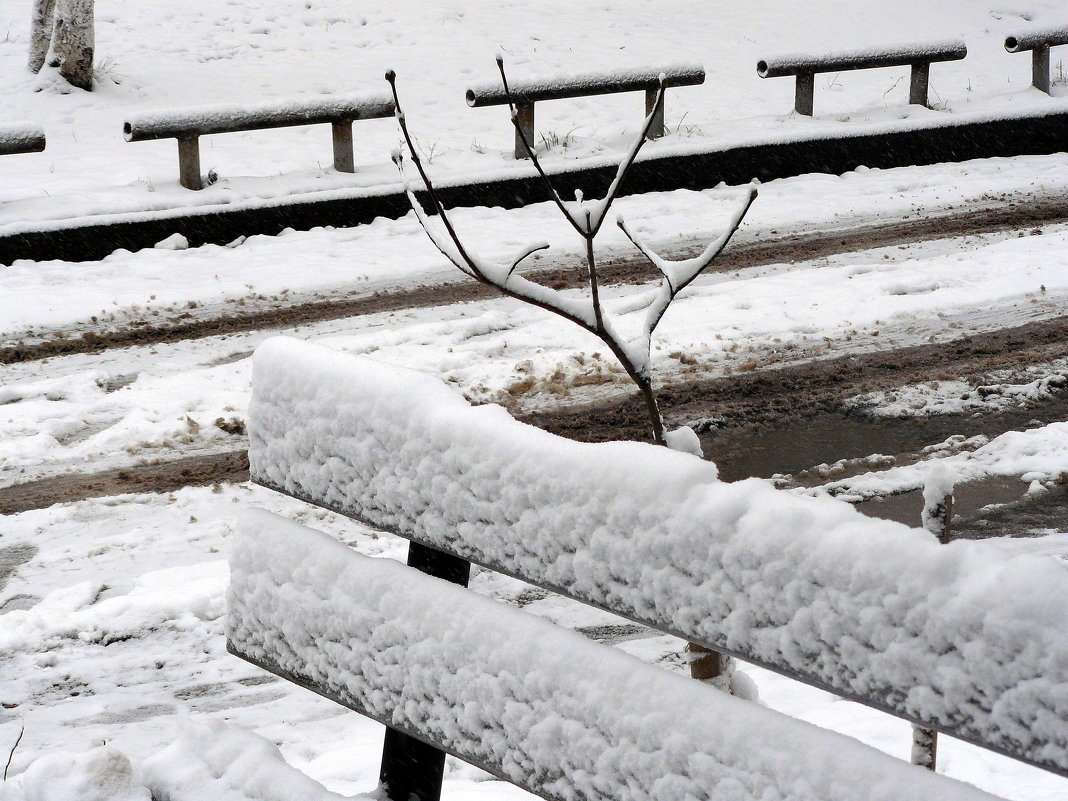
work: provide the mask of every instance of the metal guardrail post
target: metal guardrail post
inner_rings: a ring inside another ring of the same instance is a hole
[[[147,112],[130,117],[122,124],[125,141],[132,142],[173,138],[178,140],[181,186],[195,190],[203,189],[198,142],[199,137],[215,134],[330,123],[332,132],[333,166],[339,172],[355,173],[352,124],[357,120],[388,118],[394,114],[395,108],[391,97],[380,92],[366,95],[334,96],[239,106],[219,105],[172,110]]]
[[[1032,49],[1032,85],[1047,94],[1051,94],[1050,57],[1050,46],[1043,46]]]
[[[177,138],[178,148],[180,184],[187,189],[198,190],[203,189],[203,182],[201,174],[199,147],[199,136],[194,135]]]
[[[333,167],[339,172],[354,173],[355,171],[352,120],[342,120],[332,122]]]
[[[877,50],[862,50],[833,53],[826,55],[782,55],[757,61],[756,70],[759,77],[768,78],[795,76],[796,81],[794,110],[800,116],[813,116],[814,78],[816,74],[855,70],[907,66],[911,67],[909,103],[930,106],[928,97],[930,64],[936,62],[960,60],[967,56],[967,46],[958,39]]]
[[[526,148],[523,142],[523,135],[532,149],[535,145],[535,103],[516,103],[516,119],[519,129],[515,134],[514,158],[519,159],[525,159],[529,158]]]
[[[1006,51],[1012,53],[1031,51],[1032,59],[1032,86],[1047,94],[1051,94],[1050,54],[1051,47],[1068,44],[1068,25],[1056,28],[1027,30],[1005,38],[1004,45]]]
[[[814,81],[815,75],[812,71],[811,72],[798,73],[796,77],[795,96],[795,112],[800,115],[812,117],[814,106]]]
[[[909,103],[929,107],[929,82],[930,62],[922,62],[911,65]]]
[[[646,67],[616,74],[584,74],[541,80],[509,82],[509,94],[505,92],[502,84],[490,83],[473,86],[466,91],[466,103],[474,108],[513,103],[516,109],[516,121],[531,145],[535,145],[534,103],[542,101],[637,91],[645,92],[645,117],[654,111],[662,74],[665,79],[665,87],[701,85],[706,75],[700,64],[684,64],[664,68]],[[649,140],[659,138],[667,134],[664,113],[662,107],[648,133]],[[517,131],[514,151],[515,159],[528,158]]]
[[[665,116],[666,96],[664,101],[657,110],[656,103],[659,89],[647,89],[645,95],[645,115],[647,117],[656,110],[656,115],[650,127],[646,139],[651,140],[661,138],[666,134],[665,121]]]

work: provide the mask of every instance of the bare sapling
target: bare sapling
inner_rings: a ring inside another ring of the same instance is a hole
[[[559,211],[584,241],[585,271],[589,289],[587,297],[576,297],[531,281],[516,271],[529,255],[549,247],[546,242],[536,242],[520,249],[510,261],[494,263],[475,255],[463,242],[444,207],[410,134],[392,70],[386,74],[395,102],[397,119],[410,157],[428,195],[430,214],[425,211],[406,176],[402,152],[398,149],[393,156],[415,215],[435,247],[464,274],[507,295],[565,318],[597,337],[609,348],[638,389],[647,412],[653,443],[668,446],[669,437],[658,403],[651,372],[651,338],[673,300],[703,272],[722,251],[740,225],[757,194],[756,184],[749,184],[742,201],[727,222],[726,230],[697,256],[686,260],[666,260],[636,236],[621,217],[615,220],[624,233],[663,276],[659,287],[650,297],[638,335],[625,339],[605,312],[600,291],[594,242],[638,153],[662,113],[666,79],[661,73],[656,99],[641,129],[622,161],[602,201],[585,200],[577,190],[574,202],[563,201],[543,167],[533,144],[521,124],[510,90],[502,57],[498,56],[497,63],[516,135]],[[732,659],[692,643],[686,648],[692,677],[731,690],[734,667]],[[440,228],[431,223],[430,215],[440,218]],[[686,436],[670,444],[684,447]]]
[[[396,103],[396,116],[411,160],[419,174],[429,199],[430,213],[425,212],[406,176],[403,156],[399,149],[393,155],[416,217],[435,247],[462,272],[506,295],[561,316],[596,336],[608,347],[639,390],[647,413],[653,442],[660,445],[669,444],[651,375],[651,338],[672,301],[714,261],[736,231],[758,192],[755,184],[748,185],[744,199],[728,221],[726,230],[695,258],[674,261],[663,258],[635,236],[621,217],[616,223],[663,277],[658,291],[650,297],[638,335],[629,339],[622,337],[603,307],[593,241],[602,227],[626,177],[663,106],[666,78],[661,74],[657,98],[640,132],[624,157],[603,200],[585,200],[577,190],[575,202],[564,201],[543,168],[536,150],[520,123],[501,56],[496,60],[508,103],[512,124],[529,158],[559,211],[584,241],[585,268],[589,289],[588,297],[575,297],[529,280],[516,271],[520,264],[531,255],[550,246],[539,241],[521,249],[512,260],[497,264],[476,256],[461,240],[427,172],[410,133],[396,87],[396,74],[391,70],[386,75]],[[430,221],[431,214],[440,218],[442,231]]]

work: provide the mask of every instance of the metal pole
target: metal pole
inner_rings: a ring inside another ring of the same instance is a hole
[[[183,187],[193,190],[199,190],[203,188],[199,151],[199,136],[178,137],[178,149],[180,176],[180,182]]]
[[[352,120],[343,120],[332,122],[333,167],[339,172],[355,173],[354,159]]]
[[[810,72],[800,73],[796,74],[795,99],[795,112],[800,115],[809,116],[813,116],[814,84],[815,73]]]
[[[929,106],[928,93],[930,62],[919,62],[911,65],[910,86],[909,103],[918,105]]]
[[[665,93],[665,101],[660,106],[653,120],[646,138],[651,140],[663,137],[666,133],[665,122],[666,91]],[[645,95],[645,113],[647,118],[653,112],[656,106],[656,102],[659,89],[647,89]]]
[[[387,726],[384,740],[379,782],[385,789],[385,797],[391,801],[439,801],[444,772],[445,752]],[[409,545],[407,565],[427,574],[466,587],[470,576],[470,562],[422,545],[413,541]]]
[[[521,131],[532,149],[535,145],[535,128],[534,103],[517,103],[516,108],[516,120]],[[515,135],[515,142],[514,155],[516,159],[524,159],[529,158],[518,129]]]
[[[1032,51],[1032,86],[1047,94],[1051,94],[1050,65],[1050,47],[1047,45],[1034,48]]]

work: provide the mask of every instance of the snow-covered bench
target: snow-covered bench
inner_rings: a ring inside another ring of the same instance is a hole
[[[911,66],[909,103],[927,106],[930,63],[959,60],[967,56],[967,48],[963,40],[948,40],[888,48],[868,48],[822,55],[782,55],[758,61],[756,71],[761,78],[796,76],[795,97],[795,110],[798,115],[813,116],[814,78],[816,74],[854,70],[904,66]]]
[[[387,725],[395,735],[447,751],[537,795],[558,801],[669,801],[698,798],[744,801],[787,799],[831,801],[982,801],[992,796],[888,756],[841,735],[833,734],[648,664],[541,619],[389,560],[365,557],[324,534],[261,511],[247,512],[231,557],[228,623],[229,649],[240,657]],[[409,761],[382,777],[389,799],[429,801],[440,791],[442,754],[435,775],[420,775],[420,763]]]
[[[40,126],[28,123],[0,124],[0,155],[41,152],[46,148],[46,139],[44,131]]]
[[[519,82],[509,81],[508,94],[500,81],[473,86],[466,91],[467,104],[472,107],[481,107],[508,104],[509,96],[516,107],[518,124],[532,147],[535,143],[534,103],[540,101],[638,91],[645,91],[645,112],[647,117],[654,109],[661,74],[665,75],[665,87],[700,85],[705,81],[704,66],[697,64],[680,64],[656,68],[643,68],[604,73],[575,75]],[[663,104],[650,128],[648,136],[651,140],[665,135]],[[520,134],[517,130],[514,154],[516,159],[526,158],[527,154]]]
[[[1068,44],[1068,24],[1054,28],[1032,29],[1006,37],[1004,45],[1007,52],[1014,53],[1030,51],[1032,55],[1032,85],[1047,94],[1051,94],[1050,57],[1050,47]]]
[[[714,465],[686,455],[638,443],[578,444],[516,422],[500,407],[474,407],[437,379],[294,340],[276,337],[256,351],[249,429],[251,470],[255,482],[408,538],[430,572],[437,558],[460,580],[459,559],[476,563],[718,651],[730,654],[883,711],[1068,776],[1068,643],[1062,631],[1068,612],[1068,570],[1053,558],[1008,554],[985,542],[959,541],[944,545],[925,531],[865,517],[843,502],[780,493],[766,481],[719,482]]]
[[[243,106],[218,105],[143,113],[132,116],[123,124],[124,139],[129,142],[177,138],[181,186],[196,190],[203,188],[199,151],[199,137],[212,134],[327,123],[332,125],[333,167],[340,172],[354,172],[352,122],[358,120],[389,117],[394,114],[395,104],[387,92],[355,96],[331,96]]]

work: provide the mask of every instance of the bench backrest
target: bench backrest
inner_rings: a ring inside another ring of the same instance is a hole
[[[994,801],[988,794],[888,756],[847,737],[836,735],[643,662],[536,617],[386,559],[364,557],[326,535],[261,511],[248,512],[231,557],[231,581],[228,597],[228,647],[232,653],[415,738],[446,751],[545,798],[560,801],[656,801],[690,798],[741,801],[792,799],[811,801]]]
[[[872,706],[1068,776],[1068,643],[1062,631],[1068,611],[1068,574],[1054,560],[1028,555],[1008,556],[984,542],[961,541],[942,546],[927,532],[865,517],[843,502],[792,496],[761,480],[719,483],[714,465],[666,449],[634,443],[573,443],[515,421],[500,407],[472,407],[439,380],[294,340],[276,337],[257,350],[249,428],[251,472],[256,482],[435,548]]]

